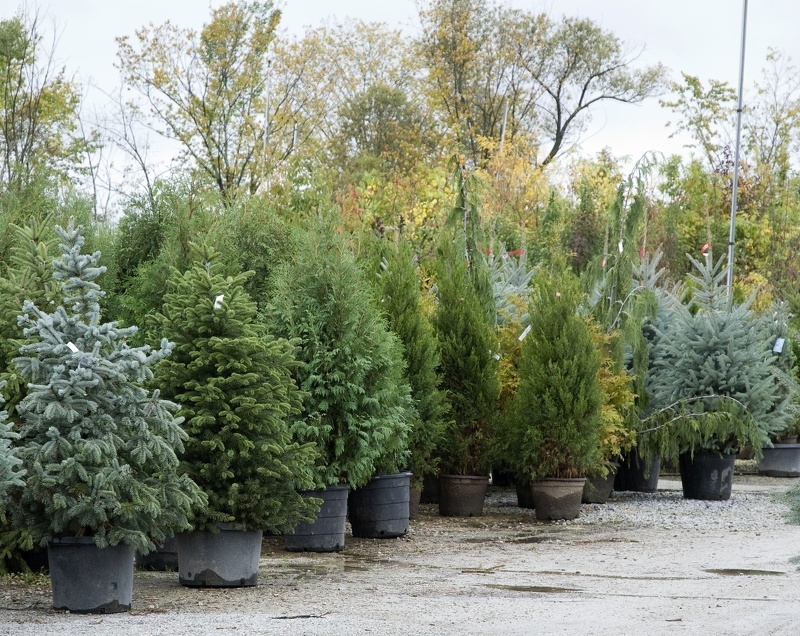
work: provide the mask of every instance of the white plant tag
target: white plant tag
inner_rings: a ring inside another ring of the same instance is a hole
[[[531,325],[528,325],[520,335],[518,338],[519,341],[523,341],[527,335],[528,335],[531,330]]]
[[[224,294],[219,294],[221,295],[216,296],[213,308],[215,309],[219,309],[224,299]]]
[[[781,337],[777,338],[773,347],[773,352],[778,354],[782,353],[785,342],[785,338]]]
[[[67,345],[71,352],[76,353],[79,351],[78,347],[73,343],[72,342],[68,342]]]

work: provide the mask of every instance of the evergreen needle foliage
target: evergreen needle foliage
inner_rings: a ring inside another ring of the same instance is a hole
[[[125,341],[137,328],[101,322],[100,300],[104,294],[95,280],[105,269],[97,266],[100,254],[82,255],[83,235],[70,223],[66,229],[56,228],[62,242],[62,257],[53,262],[54,278],[62,284],[65,301],[49,314],[27,300],[19,320],[27,340],[15,361],[23,375],[29,379],[28,393],[17,407],[21,419],[19,456],[27,473],[26,487],[16,492],[10,509],[13,523],[41,545],[58,536],[92,536],[99,547],[124,543],[143,553],[153,549],[154,543],[190,527],[188,519],[191,509],[205,502],[201,492],[186,475],[178,476],[176,451],[181,452],[185,435],[175,414],[176,406],[141,386],[152,377],[151,366],[171,353],[171,346],[165,339],[157,351],[146,347],[130,348]]]
[[[223,265],[209,249],[184,274],[173,269],[161,313],[156,317],[165,335],[176,343],[172,356],[158,364],[155,378],[164,395],[178,402],[189,438],[180,457],[181,467],[208,496],[208,506],[193,516],[195,530],[214,530],[218,522],[228,522],[243,530],[265,529],[277,533],[291,531],[306,514],[317,511],[297,491],[313,487],[309,472],[316,453],[311,445],[294,443],[289,430],[289,420],[301,411],[301,395],[291,375],[296,366],[290,342],[272,337],[256,320],[257,307],[243,287],[251,272],[225,278]]]
[[[583,298],[577,279],[567,271],[562,273],[537,275],[535,283],[536,292],[530,308],[531,318],[529,333],[523,342],[520,366],[520,384],[514,406],[515,426],[504,428],[511,437],[506,444],[509,463],[532,479],[552,477],[561,478],[580,477],[597,470],[602,463],[601,440],[602,409],[607,400],[600,383],[601,357],[590,327],[577,310]]]
[[[759,315],[749,307],[754,295],[741,304],[729,299],[725,284],[726,270],[723,257],[713,266],[709,255],[704,263],[691,259],[698,274],[690,276],[691,285],[680,294],[668,293],[664,299],[664,309],[652,326],[653,340],[647,384],[650,413],[646,424],[659,432],[659,450],[663,457],[676,458],[681,453],[702,449],[731,454],[745,444],[750,444],[758,455],[771,436],[785,429],[796,418],[796,406],[792,403],[800,388],[788,372],[794,361],[788,340],[780,353],[773,348],[778,337],[787,338],[788,327],[786,314],[780,307]]]
[[[484,275],[473,270],[487,268],[477,253],[470,267],[464,256],[464,238],[444,239],[439,248],[436,265],[438,296],[434,321],[442,357],[441,371],[442,385],[450,403],[452,419],[445,432],[440,453],[443,470],[450,474],[472,475],[487,474],[492,424],[498,408],[499,391],[498,364],[494,356],[498,348],[494,328],[494,313],[490,317],[482,298],[481,287],[474,284],[476,279],[483,280]]]
[[[413,414],[409,387],[403,377],[402,345],[390,330],[376,303],[371,287],[349,248],[345,237],[324,221],[318,221],[302,234],[293,260],[280,266],[275,279],[275,294],[271,313],[277,333],[284,337],[299,340],[297,357],[300,363],[295,372],[299,387],[305,392],[303,417],[294,424],[293,433],[302,441],[314,441],[321,454],[316,467],[316,482],[321,487],[347,482],[353,489],[364,485],[376,471],[394,473],[407,464],[409,422]]]
[[[13,487],[20,487],[24,485],[22,479],[25,473],[21,466],[21,461],[16,455],[16,449],[11,445],[12,440],[16,440],[19,436],[13,429],[12,423],[7,420],[7,414],[6,410],[0,410],[0,521],[5,522],[5,513],[9,490]],[[0,382],[0,389],[4,389],[4,384]],[[2,395],[0,396],[0,405],[3,401]]]
[[[409,436],[409,461],[408,466],[418,480],[436,470],[437,459],[435,453],[443,432],[449,407],[444,394],[439,388],[441,381],[438,371],[440,360],[439,347],[430,317],[423,308],[419,276],[411,245],[406,239],[401,237],[396,244],[382,239],[377,246],[378,272],[376,279],[380,296],[380,303],[388,318],[389,326],[403,344],[404,358],[406,365],[405,376],[410,386],[414,405],[418,417],[414,419]]]
[[[17,318],[26,299],[40,306],[46,306],[60,298],[59,286],[53,278],[51,262],[53,253],[57,252],[58,238],[52,234],[52,217],[48,214],[40,224],[34,217],[26,227],[12,226],[16,240],[11,249],[11,255],[4,276],[0,277],[0,380],[6,383],[4,390],[8,412],[13,416],[15,405],[24,397],[26,390],[26,381],[12,361],[19,353],[19,348],[23,343],[22,328],[18,325]]]

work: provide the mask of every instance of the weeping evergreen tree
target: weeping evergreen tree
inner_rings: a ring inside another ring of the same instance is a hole
[[[296,339],[298,364],[294,372],[299,387],[304,393],[304,414],[294,423],[293,432],[300,441],[315,442],[320,454],[315,470],[315,479],[319,487],[348,482],[353,489],[362,486],[377,472],[394,473],[406,466],[410,420],[414,416],[409,387],[403,376],[402,345],[389,328],[377,305],[372,288],[349,248],[346,237],[325,221],[316,221],[302,234],[292,260],[279,266],[275,279],[275,292],[270,315],[276,333],[288,339]]]
[[[421,480],[425,474],[434,473],[437,467],[436,449],[440,442],[448,411],[448,405],[444,394],[439,388],[441,380],[438,370],[440,362],[439,347],[430,317],[423,307],[418,268],[414,261],[413,249],[407,240],[400,237],[397,243],[381,240],[376,247],[377,272],[376,281],[379,294],[380,305],[387,317],[390,329],[398,336],[403,346],[403,355],[405,362],[405,377],[409,385],[417,417],[412,421],[409,437],[409,454],[408,467],[413,473],[416,480]]]
[[[588,305],[597,325],[602,329],[605,344],[601,353],[604,361],[601,376],[608,401],[604,408],[604,435],[609,460],[631,449],[634,444],[643,446],[637,450],[650,460],[652,435],[637,439],[636,433],[642,428],[642,416],[647,404],[645,385],[649,363],[649,348],[643,324],[657,315],[659,308],[659,295],[657,284],[662,272],[659,268],[660,251],[651,257],[646,254],[647,199],[644,186],[656,164],[646,155],[618,188],[616,199],[608,211],[603,251],[588,266],[583,276],[589,290]]]
[[[161,313],[155,316],[165,336],[175,342],[173,355],[157,364],[155,381],[164,396],[181,404],[178,414],[185,418],[184,429],[190,435],[180,456],[181,467],[208,496],[208,506],[194,515],[193,522],[196,530],[214,530],[218,522],[231,523],[240,530],[266,529],[276,533],[291,531],[310,507],[298,491],[313,487],[310,472],[315,456],[312,445],[295,443],[289,431],[289,422],[302,409],[301,395],[291,374],[297,365],[290,342],[272,337],[256,319],[257,306],[244,289],[244,283],[253,272],[227,277],[220,273],[226,269],[212,250],[206,249],[187,272],[172,271]]]
[[[192,509],[205,504],[203,493],[186,475],[179,475],[176,453],[182,451],[185,435],[175,414],[176,406],[142,387],[152,376],[151,366],[171,353],[171,345],[164,339],[159,349],[128,346],[126,340],[137,328],[120,328],[115,322],[101,322],[100,300],[104,294],[95,281],[105,269],[97,265],[100,254],[82,254],[83,236],[71,223],[66,229],[56,228],[61,240],[61,258],[53,262],[54,277],[62,286],[65,301],[49,313],[28,300],[19,319],[26,341],[14,363],[28,380],[28,392],[17,408],[20,419],[19,456],[27,473],[26,486],[15,492],[9,509],[14,526],[28,534],[27,547],[61,536],[92,536],[99,547],[124,543],[141,552],[149,552],[157,542],[190,527],[188,519]]]
[[[788,371],[794,363],[792,349],[788,341],[788,317],[781,306],[759,315],[749,307],[754,295],[741,304],[728,297],[723,257],[713,264],[709,254],[704,263],[690,258],[697,272],[690,276],[690,285],[679,294],[669,293],[665,296],[664,309],[652,325],[652,341],[647,387],[649,402],[648,426],[659,431],[659,449],[663,457],[676,458],[682,453],[702,449],[734,454],[743,444],[750,444],[758,455],[770,436],[781,432],[797,417],[797,407],[794,401],[800,388]]]

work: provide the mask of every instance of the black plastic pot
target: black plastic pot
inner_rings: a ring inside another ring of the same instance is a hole
[[[585,478],[546,478],[548,479],[535,480],[532,485],[532,492],[536,519],[541,521],[552,520],[569,520],[577,518],[580,512],[582,495],[585,482]]]
[[[367,538],[393,538],[403,536],[409,531],[409,509],[411,472],[375,476],[366,485],[351,492],[348,498],[348,512],[353,536]]]
[[[294,533],[285,535],[285,550],[293,551],[330,552],[343,551],[345,544],[345,533],[347,514],[347,506],[349,486],[345,483],[318,490],[307,491],[303,494],[312,497],[322,499],[322,504],[314,522],[301,521],[296,528]]]
[[[703,450],[699,450],[694,453],[682,453],[679,458],[679,464],[684,498],[703,500],[726,500],[730,498],[734,473],[735,455]]]
[[[433,474],[425,474],[423,477],[422,489],[420,497],[420,504],[438,504],[440,496],[440,487],[438,477]]]
[[[534,509],[534,503],[530,481],[520,482],[522,481],[515,481],[515,487],[517,498],[517,503],[518,507],[526,509]]]
[[[178,562],[177,539],[173,538],[167,538],[161,546],[157,546],[156,550],[144,555],[137,556],[136,563],[139,569],[150,571],[177,571],[179,566]]]
[[[614,482],[613,489],[617,491],[656,492],[658,484],[660,469],[660,457],[654,456],[647,462],[639,456],[638,451],[634,448],[618,461],[620,465],[617,471]]]
[[[603,504],[607,502],[614,488],[617,468],[609,469],[605,476],[591,475],[587,478],[583,489],[582,500],[583,503],[592,503]]]
[[[131,606],[134,571],[134,553],[131,547],[123,545],[101,548],[95,545],[93,537],[65,537],[52,540],[48,546],[48,556],[52,588],[53,608],[60,610],[68,610],[74,613],[94,613],[105,614],[129,611]]]
[[[249,587],[256,586],[258,581],[258,571],[263,531],[247,531],[235,530],[227,524],[220,524],[220,532],[195,531],[176,535],[179,569],[179,584],[189,587]]]
[[[489,480],[487,476],[440,475],[439,480],[440,487],[439,510],[440,516],[453,516],[466,517],[482,515],[485,496]]]

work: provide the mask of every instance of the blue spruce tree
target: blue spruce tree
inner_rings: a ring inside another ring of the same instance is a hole
[[[668,292],[662,298],[662,309],[657,319],[648,328],[651,340],[650,363],[646,384],[650,413],[647,421],[658,431],[659,449],[663,457],[676,458],[681,453],[702,449],[731,454],[746,443],[758,453],[769,437],[785,429],[796,417],[795,397],[799,387],[788,371],[795,362],[788,341],[781,348],[779,339],[788,340],[787,316],[780,306],[759,315],[751,307],[752,297],[740,304],[729,298],[724,281],[726,274],[722,258],[713,266],[709,255],[704,264],[691,258],[697,273],[690,277],[690,285],[679,293]]]
[[[7,420],[7,414],[6,410],[0,410],[0,521],[5,521],[5,513],[9,491],[12,487],[23,486],[24,471],[20,467],[21,461],[16,455],[16,450],[12,445],[12,441],[18,438],[18,434],[13,431],[12,423]],[[5,385],[0,382],[0,390]],[[0,403],[4,402],[2,396],[0,396]]]
[[[136,327],[121,328],[116,322],[101,322],[101,289],[95,281],[105,269],[97,265],[100,254],[82,255],[83,235],[71,222],[66,229],[56,228],[61,239],[61,258],[54,261],[54,278],[63,285],[64,302],[49,313],[27,300],[19,319],[26,341],[14,363],[28,380],[28,393],[16,408],[21,419],[19,456],[27,473],[27,485],[17,493],[10,508],[13,524],[29,534],[27,543],[45,545],[50,538],[68,536],[92,536],[99,547],[124,543],[143,553],[153,549],[154,543],[190,527],[188,516],[192,508],[205,503],[203,494],[187,476],[178,474],[176,451],[181,452],[186,437],[175,414],[176,406],[142,387],[152,376],[151,366],[168,355],[172,347],[165,339],[159,349],[127,346],[126,340],[136,332]]]

